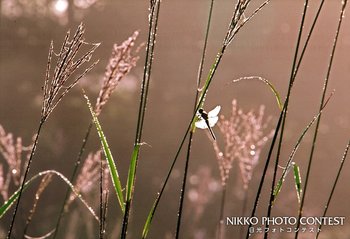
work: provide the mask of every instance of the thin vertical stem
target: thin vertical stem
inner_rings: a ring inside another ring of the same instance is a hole
[[[189,137],[185,166],[182,184],[180,199],[178,212],[177,225],[176,229],[175,238],[178,239],[180,234],[181,223],[182,217],[183,204],[186,190],[186,184],[189,165],[190,156],[193,138],[193,131],[191,131]],[[199,94],[199,90],[201,83],[202,76],[204,65],[205,57],[207,49],[207,46],[210,28],[212,16],[214,1],[215,0],[211,0],[211,3],[209,8],[209,12],[206,30],[203,48],[197,76],[197,86],[194,104],[193,114],[197,113],[195,112]]]
[[[265,165],[263,173],[262,178],[260,182],[253,209],[251,216],[254,217],[256,211],[265,178],[267,171],[268,166],[270,162],[271,157],[276,140],[278,134],[281,127],[281,132],[278,147],[280,152],[281,147],[285,122],[286,117],[289,103],[290,96],[293,85],[295,72],[297,72],[296,64],[298,57],[299,47],[301,40],[308,3],[308,0],[305,0],[304,4],[304,8],[299,29],[298,37],[295,49],[293,61],[289,83],[286,99],[279,117],[276,128],[275,133],[272,140],[271,145]],[[276,170],[277,172],[276,165],[278,164],[279,152],[276,157],[276,161],[271,192],[270,196],[270,200],[268,212],[268,218],[271,212],[271,207],[273,199],[273,188],[276,177]],[[250,223],[247,231],[246,238],[248,239],[250,235],[249,230],[252,226]],[[267,233],[265,233],[263,238],[267,238]],[[281,126],[282,124],[282,129]]]
[[[138,147],[141,142],[142,138],[143,127],[148,95],[152,65],[154,57],[154,49],[156,41],[157,30],[159,13],[160,9],[160,0],[150,0],[150,10],[149,23],[148,38],[146,50],[146,58],[145,62],[143,78],[141,90],[141,95],[139,107],[137,126],[135,139],[134,146],[134,150]],[[137,165],[139,154],[139,150],[137,150],[136,160],[135,165],[135,171],[134,173],[135,177],[133,181],[133,185],[131,186],[132,190],[130,198],[127,198],[125,205],[125,211],[122,224],[121,239],[125,239],[126,238],[130,212],[133,195],[134,186],[136,179],[136,173]]]
[[[350,140],[349,140],[345,150],[343,154],[343,156],[341,160],[340,166],[336,176],[335,180],[333,184],[332,189],[327,202],[325,206],[324,212],[322,217],[325,217],[326,215],[331,201],[337,184],[341,173],[346,159],[350,144]],[[317,233],[315,238],[317,239],[321,231],[322,225],[321,223],[318,228]]]
[[[334,39],[331,53],[327,71],[326,76],[324,83],[321,100],[320,101],[320,112],[324,104],[325,98],[325,97],[328,86],[331,71],[336,48],[338,40],[339,34],[342,24],[344,16],[347,0],[342,1],[342,7],[340,13],[337,27]],[[319,117],[317,120],[313,138],[311,150],[308,163],[306,176],[305,177],[305,183],[298,214],[297,228],[299,228],[300,224],[300,218],[302,217],[305,198],[308,187],[309,178],[311,170],[313,160],[313,156],[316,144],[320,122],[322,114],[321,113]],[[295,235],[295,239],[297,239],[299,234],[299,233],[298,229]]]
[[[33,157],[35,153],[39,138],[40,133],[43,125],[45,121],[44,119],[41,119],[39,123],[39,124],[34,142],[28,162],[27,166],[26,167],[25,173],[23,177],[23,181],[22,181],[18,197],[15,207],[10,225],[7,236],[7,239],[10,239],[15,221],[15,220],[20,202],[25,183],[28,175],[33,158]]]
[[[181,222],[182,216],[184,199],[186,188],[186,184],[188,172],[190,155],[191,151],[192,142],[193,138],[193,132],[190,132],[186,160],[185,165],[183,178],[181,191],[179,207],[177,221],[177,225],[176,229],[175,238],[178,239],[180,235]]]

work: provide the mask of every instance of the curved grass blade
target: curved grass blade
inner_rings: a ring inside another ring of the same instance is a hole
[[[85,93],[84,96],[86,98],[88,106],[98,133],[101,143],[106,159],[109,169],[114,188],[123,214],[125,210],[124,197],[122,192],[122,188],[118,172],[111,152],[108,143],[98,119],[93,110],[90,102],[89,99]]]
[[[54,170],[46,170],[48,171],[43,171],[35,175],[25,183],[23,187],[23,191],[27,189],[31,184],[31,183],[37,179],[50,174],[58,176],[61,179],[70,187],[72,191],[77,197],[86,207],[98,222],[100,220],[93,210],[77,191],[75,189],[73,185],[65,176],[58,172]],[[13,204],[18,198],[19,197],[20,189],[18,189],[0,208],[0,218],[8,211]]]
[[[51,231],[42,236],[38,237],[33,237],[28,235],[24,235],[24,238],[29,239],[45,239],[50,237],[55,231],[55,229],[52,229]]]
[[[272,83],[266,79],[262,77],[258,76],[248,76],[246,77],[241,77],[237,79],[233,80],[233,84],[234,83],[244,80],[257,80],[261,81],[267,85],[271,90],[274,94],[279,108],[281,112],[283,109],[283,104],[280,95]]]
[[[301,178],[299,166],[295,163],[293,161],[292,166],[293,164],[294,181],[297,194],[297,198],[299,203],[301,202],[301,195],[302,191],[301,182]]]

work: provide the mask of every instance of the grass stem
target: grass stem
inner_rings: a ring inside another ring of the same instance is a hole
[[[191,130],[189,137],[188,145],[187,150],[186,159],[183,178],[181,192],[178,212],[177,225],[175,234],[175,238],[178,239],[180,234],[181,223],[182,217],[183,204],[186,190],[186,184],[190,157],[192,144],[193,140],[193,136],[194,132],[192,131]],[[203,48],[200,62],[197,77],[197,85],[194,103],[193,115],[194,114],[196,113],[196,107],[198,99],[199,94],[199,90],[198,89],[200,88],[205,59],[209,34],[211,23],[213,9],[214,3],[215,0],[211,0],[208,17]]]
[[[350,140],[349,140],[342,157],[339,169],[336,176],[335,180],[332,187],[331,192],[328,199],[326,204],[325,207],[322,217],[325,217],[327,213],[330,203],[333,197],[334,192],[339,179],[341,173],[346,159],[347,158],[347,154],[350,146]],[[317,233],[315,238],[317,239],[320,233],[322,228],[322,224],[320,224],[318,228]]]
[[[134,147],[133,155],[130,162],[126,196],[125,209],[122,225],[121,235],[121,239],[125,239],[126,238],[130,212],[136,178],[136,173],[137,165],[139,154],[139,149],[141,142],[145,115],[149,88],[152,65],[154,57],[154,50],[156,39],[160,6],[161,0],[150,0],[150,11],[149,24],[148,37],[146,49],[146,58],[145,62],[143,78],[141,92],[141,97],[139,107],[137,125]]]
[[[45,121],[44,119],[41,119],[39,123],[39,124],[35,138],[28,162],[22,181],[19,192],[18,199],[16,203],[15,207],[11,221],[7,236],[7,239],[10,239],[12,234],[12,232],[16,217],[22,194],[24,187],[30,168],[31,164],[33,160],[33,157],[35,153],[39,138],[40,133],[42,129],[42,127]]]
[[[326,93],[328,86],[331,71],[336,48],[338,40],[339,34],[342,24],[344,16],[347,0],[343,0],[345,1],[342,1],[342,7],[340,13],[337,27],[334,39],[331,53],[328,66],[323,88],[322,95],[320,102],[320,110],[321,110],[324,104]],[[300,224],[300,218],[302,217],[305,198],[308,187],[309,178],[312,166],[314,152],[316,144],[318,133],[318,131],[322,115],[321,114],[317,120],[313,138],[311,150],[308,162],[307,170],[305,178],[305,182],[303,192],[299,209],[298,214],[297,228],[299,228]],[[295,235],[295,239],[297,239],[299,234],[298,230]]]

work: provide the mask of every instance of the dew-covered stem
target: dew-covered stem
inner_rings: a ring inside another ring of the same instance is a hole
[[[333,197],[334,192],[336,187],[341,173],[346,159],[347,157],[348,152],[350,145],[350,140],[349,140],[346,147],[341,160],[339,169],[338,170],[337,174],[332,187],[329,197],[325,206],[324,211],[322,217],[325,217],[327,213],[330,203]],[[317,239],[320,233],[322,228],[322,224],[320,224],[318,228],[317,233],[315,238]]]
[[[326,77],[325,78],[322,92],[322,96],[320,100],[320,105],[319,107],[321,112],[321,110],[326,100],[326,94],[332,67],[339,36],[340,30],[342,25],[345,12],[345,9],[347,4],[347,0],[343,0],[345,1],[342,1],[342,5],[339,16],[338,23],[334,38],[330,57],[327,69]],[[315,150],[318,133],[318,131],[321,119],[322,113],[318,118],[317,120],[315,129],[312,142],[312,145],[308,162],[307,170],[305,178],[305,182],[303,192],[301,199],[301,201],[298,213],[298,219],[302,218],[305,199],[305,198],[308,187],[309,178],[312,166],[314,151]],[[299,234],[298,230],[295,235],[295,239],[297,239]],[[299,228],[300,224],[299,219],[297,222],[297,228]]]
[[[158,21],[161,1],[159,0],[151,0],[149,10],[150,12],[149,17],[149,21],[148,38],[146,48],[146,57],[145,61],[143,77],[141,89],[141,93],[139,107],[136,133],[133,153],[130,162],[129,170],[126,193],[125,210],[122,225],[121,235],[121,239],[125,239],[126,238],[130,212],[132,200],[133,200],[134,188],[136,180],[136,173],[139,154],[139,149],[141,144],[144,121],[146,110],[149,88],[151,75],[154,56],[154,51],[156,42],[156,38],[158,25]]]
[[[40,121],[36,134],[31,152],[29,158],[24,175],[23,176],[22,182],[20,188],[17,202],[16,202],[13,214],[8,232],[7,237],[7,239],[10,239],[12,234],[12,232],[16,217],[22,194],[24,187],[30,168],[31,164],[33,160],[33,157],[35,153],[39,138],[43,125],[45,121],[41,120]]]
[[[188,174],[189,162],[191,153],[191,149],[193,140],[194,133],[195,132],[191,131],[189,137],[187,149],[185,165],[182,183],[179,205],[176,230],[175,234],[175,238],[177,239],[179,238],[181,225],[183,207],[186,190],[187,174]],[[205,35],[204,43],[197,76],[197,85],[194,103],[193,114],[197,113],[196,112],[196,106],[198,99],[199,94],[199,90],[201,83],[205,59],[210,28],[211,24],[213,8],[215,0],[211,0],[209,10],[208,18]]]

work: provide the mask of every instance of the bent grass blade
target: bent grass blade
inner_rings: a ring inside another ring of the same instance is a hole
[[[282,103],[280,95],[272,83],[266,79],[262,77],[258,76],[248,76],[246,77],[241,77],[235,80],[233,80],[233,84],[234,83],[244,80],[258,80],[266,84],[271,90],[275,96],[278,106],[281,112],[283,109],[283,103]]]
[[[97,215],[96,215],[94,211],[82,197],[75,189],[73,185],[65,176],[58,172],[54,170],[48,170],[39,173],[35,175],[24,184],[23,191],[27,189],[31,184],[33,182],[37,179],[44,176],[49,174],[58,176],[61,179],[70,187],[72,191],[77,197],[84,205],[89,211],[96,220],[99,221],[99,219]],[[0,208],[0,218],[2,218],[4,214],[8,211],[13,204],[18,198],[19,197],[20,189],[18,189]]]

